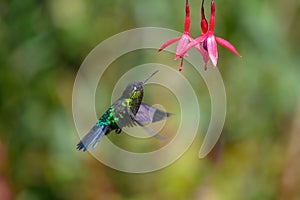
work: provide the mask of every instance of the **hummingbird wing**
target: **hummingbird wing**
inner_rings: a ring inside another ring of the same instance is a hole
[[[80,150],[86,151],[90,146],[91,145],[92,145],[92,149],[94,149],[101,139],[104,136],[108,129],[109,125],[101,125],[97,122],[93,127],[82,139],[77,145],[77,149]]]
[[[142,103],[140,107],[141,111],[139,110],[137,114],[135,116],[134,114],[130,108],[130,100],[126,99],[120,99],[113,104],[114,112],[114,119],[118,119],[117,124],[120,128],[127,126],[128,127],[133,127],[137,125],[141,126],[143,129],[153,136],[157,138],[162,140],[166,139],[165,137],[160,135],[151,129],[145,126],[143,123],[149,123],[159,121],[165,118],[170,115],[169,113],[165,113],[149,105]]]
[[[118,127],[122,129],[124,127],[133,127],[136,125],[135,121],[132,120],[131,115],[132,112],[129,105],[129,100],[127,99],[119,99],[112,105],[113,111],[114,122],[116,123]]]
[[[143,103],[142,102],[137,113],[135,116],[135,119],[142,123],[151,123],[163,120],[171,115],[171,114],[160,110],[147,104]]]
[[[144,124],[137,119],[136,118],[133,114],[132,116],[131,116],[134,121],[135,122],[140,126],[147,132],[153,136],[161,140],[166,140],[167,138],[157,133],[148,127],[144,126]]]

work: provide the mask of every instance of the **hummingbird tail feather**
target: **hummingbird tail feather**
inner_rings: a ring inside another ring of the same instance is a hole
[[[97,123],[82,139],[77,145],[77,149],[80,150],[86,151],[90,146],[91,145],[92,145],[92,149],[94,149],[101,139],[105,134],[108,128],[108,125],[104,126],[101,126]]]

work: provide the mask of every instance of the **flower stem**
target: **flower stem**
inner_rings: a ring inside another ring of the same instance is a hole
[[[189,33],[190,23],[190,9],[188,0],[186,0],[186,14],[185,18],[184,31],[185,33]]]

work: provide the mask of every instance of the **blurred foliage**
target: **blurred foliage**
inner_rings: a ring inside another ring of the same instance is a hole
[[[210,156],[200,161],[197,156],[200,144],[199,137],[182,157],[172,165],[162,170],[146,174],[128,174],[116,171],[101,164],[89,155],[75,150],[75,146],[79,139],[76,133],[72,117],[72,88],[76,73],[83,60],[96,45],[107,38],[122,31],[137,27],[152,26],[164,27],[182,31],[184,12],[184,1],[160,0],[127,0],[93,1],[49,0],[43,1],[1,0],[0,5],[0,105],[1,110],[0,137],[0,199],[17,199],[22,200],[33,199],[223,199],[300,199],[300,187],[299,156],[300,152],[299,145],[293,141],[299,139],[300,108],[299,83],[300,49],[299,0],[290,0],[216,1],[217,10],[216,34],[232,42],[242,55],[242,60],[223,48],[219,48],[219,67],[225,83],[228,98],[226,123],[220,140]],[[201,123],[205,128],[209,119],[209,99],[204,82],[193,77],[191,67],[186,64],[183,73],[193,82],[198,84],[199,98],[205,114]],[[199,34],[200,1],[191,0],[192,22],[191,31],[194,37]],[[126,61],[128,67],[148,62],[149,57],[128,57]],[[117,78],[121,75],[119,70],[120,62],[106,72]],[[109,94],[114,80],[105,80],[107,87],[103,92]],[[110,99],[103,99],[104,106],[108,106]],[[178,62],[171,62],[177,70]],[[206,4],[208,12],[209,1]]]

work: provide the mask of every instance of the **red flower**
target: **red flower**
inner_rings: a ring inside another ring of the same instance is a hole
[[[187,48],[182,52],[185,53],[191,48],[194,46],[199,50],[199,48],[203,47],[204,51],[203,53],[203,49],[201,54],[202,54],[205,64],[205,70],[208,60],[206,56],[208,54],[211,60],[213,65],[216,67],[218,59],[217,43],[228,49],[234,53],[238,56],[240,56],[240,55],[234,47],[234,46],[224,39],[221,38],[214,35],[215,15],[215,5],[214,0],[211,1],[211,6],[210,25],[208,30],[208,24],[204,14],[204,8],[203,6],[204,0],[202,2],[202,13],[201,26],[202,32],[201,36],[197,38],[187,46]]]
[[[198,43],[195,47],[201,54],[203,58],[205,65],[204,64],[204,69],[207,70],[207,65],[209,61],[209,55],[207,49],[207,44],[208,43],[204,42],[201,44],[202,43]],[[201,36],[202,36],[208,32],[208,23],[205,17],[204,8],[204,0],[202,1],[201,14],[201,28],[202,32]]]
[[[167,41],[162,45],[158,51],[160,51],[162,50],[173,43],[178,41],[178,44],[176,49],[176,53],[175,60],[176,60],[179,58],[181,58],[181,62],[179,67],[179,71],[181,71],[182,70],[183,60],[186,55],[187,57],[186,49],[190,46],[188,46],[194,39],[191,37],[189,29],[190,29],[190,9],[189,5],[188,0],[186,0],[186,12],[184,28],[184,32],[180,37],[171,39]],[[195,43],[194,47],[196,45]]]

